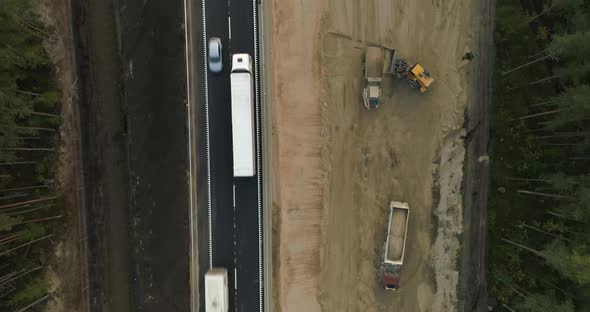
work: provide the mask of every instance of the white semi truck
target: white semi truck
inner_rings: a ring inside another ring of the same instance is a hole
[[[228,312],[229,299],[228,280],[227,269],[223,268],[214,268],[205,273],[205,312]]]
[[[386,240],[385,239],[383,258],[380,269],[381,281],[382,287],[388,290],[396,290],[400,285],[400,275],[404,257],[407,232],[407,228],[409,217],[409,206],[406,202],[392,201],[389,208],[389,217]]]
[[[232,55],[232,67],[230,76],[231,88],[232,139],[233,147],[233,167],[234,177],[251,177],[255,175],[256,170],[255,147],[255,119],[253,85],[252,64],[251,56],[249,54],[241,53]]]

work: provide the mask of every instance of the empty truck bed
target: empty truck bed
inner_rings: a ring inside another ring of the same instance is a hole
[[[381,78],[383,69],[383,49],[378,46],[368,46],[366,50],[365,61],[365,74],[366,78]]]

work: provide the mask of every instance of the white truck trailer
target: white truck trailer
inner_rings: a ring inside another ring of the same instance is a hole
[[[387,234],[384,246],[384,252],[380,270],[382,288],[383,287],[388,290],[396,290],[400,285],[400,273],[403,262],[407,232],[407,228],[409,217],[409,205],[404,202],[392,201],[390,204],[388,225],[387,230]]]
[[[227,312],[229,308],[229,297],[228,282],[227,269],[223,268],[214,268],[205,273],[205,312]]]
[[[251,177],[255,175],[256,170],[255,147],[255,133],[254,129],[255,125],[254,99],[253,88],[252,61],[250,54],[241,53],[232,55],[232,68],[230,76],[231,88],[232,139],[233,147],[233,167],[234,177]]]

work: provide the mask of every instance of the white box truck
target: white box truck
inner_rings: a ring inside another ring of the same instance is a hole
[[[400,285],[400,275],[404,257],[407,232],[407,228],[409,217],[409,206],[406,202],[393,201],[390,203],[389,218],[387,229],[387,234],[384,246],[384,252],[380,270],[381,274],[381,286],[388,290],[396,290]]]
[[[231,88],[232,139],[233,147],[233,167],[234,177],[251,177],[255,175],[256,168],[255,149],[255,121],[252,64],[251,56],[248,54],[241,53],[232,55],[232,67],[230,76]]]
[[[214,268],[205,273],[205,312],[227,312],[229,308],[229,297],[227,269],[223,268]]]

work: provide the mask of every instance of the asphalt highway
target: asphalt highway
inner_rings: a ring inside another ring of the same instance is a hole
[[[190,132],[195,134],[189,143],[196,173],[196,199],[192,205],[196,206],[196,222],[193,226],[197,239],[199,275],[197,279],[200,302],[198,311],[204,311],[204,275],[209,267],[223,267],[228,269],[230,301],[230,311],[263,311],[262,265],[262,173],[259,87],[257,33],[256,0],[190,0],[187,6],[188,48],[189,103],[193,116],[188,118]],[[255,73],[257,156],[257,175],[251,178],[234,178],[232,167],[232,142],[230,84],[231,55],[235,53],[247,53],[252,56]],[[206,46],[210,37],[218,37],[222,40],[223,71],[215,75],[206,69]]]

